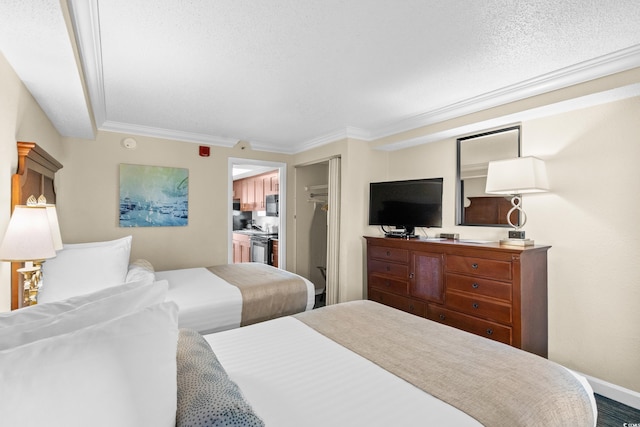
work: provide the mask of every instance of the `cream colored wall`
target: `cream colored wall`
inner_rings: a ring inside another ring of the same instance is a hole
[[[210,157],[199,157],[197,144],[137,136],[137,148],[130,150],[122,147],[121,142],[127,135],[109,132],[99,132],[95,141],[64,139],[65,146],[71,155],[65,167],[65,176],[59,192],[59,213],[63,240],[69,243],[112,239],[133,234],[132,259],[146,258],[159,270],[227,263],[229,243],[228,205],[229,178],[228,157],[288,163],[291,156],[236,148],[211,147]],[[152,227],[120,228],[118,224],[119,212],[119,167],[121,163],[185,168],[189,168],[189,224],[185,227]]]
[[[62,161],[65,157],[58,133],[4,57],[0,51],[0,236],[4,236],[10,217],[11,196],[10,192],[11,184],[11,176],[17,171],[17,152],[16,141],[36,142],[49,153]],[[0,261],[0,312],[10,310],[10,263]]]
[[[640,199],[635,194],[635,188],[640,182],[640,169],[637,164],[640,154],[640,97],[625,100],[522,123],[522,154],[540,157],[546,161],[551,188],[549,193],[523,196],[523,204],[528,216],[526,235],[541,244],[550,245],[548,282],[549,300],[549,358],[573,369],[617,385],[640,392],[640,335],[637,330],[640,323],[640,222]],[[500,228],[455,226],[455,174],[456,140],[450,139],[389,154],[389,179],[444,176],[443,229],[428,230],[429,235],[441,232],[456,232],[465,238],[497,239],[506,237],[506,229]]]

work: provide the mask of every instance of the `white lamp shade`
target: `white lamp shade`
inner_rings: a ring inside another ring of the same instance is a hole
[[[6,261],[26,261],[41,260],[55,257],[56,253],[48,214],[45,206],[31,207],[19,205],[15,208],[0,248],[0,259]]]
[[[546,168],[544,161],[535,157],[521,157],[517,158],[489,162],[485,192],[489,194],[519,194],[541,192],[545,192],[549,190]]]
[[[63,249],[63,244],[59,224],[57,213],[55,205],[46,205],[46,209],[48,217],[54,245],[54,249],[57,251]]]

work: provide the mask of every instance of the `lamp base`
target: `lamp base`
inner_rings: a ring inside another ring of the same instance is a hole
[[[40,265],[34,265],[33,262],[27,262],[25,267],[16,270],[24,276],[23,281],[23,307],[37,304],[37,296],[41,281],[42,274]]]
[[[522,247],[533,246],[535,242],[531,239],[530,239],[508,238],[510,239],[504,239],[500,240],[500,244],[502,245],[509,246],[515,246]]]

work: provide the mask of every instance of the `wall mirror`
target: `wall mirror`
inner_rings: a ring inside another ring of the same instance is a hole
[[[511,196],[498,196],[485,193],[486,179],[489,161],[520,157],[520,126],[512,126],[510,127],[463,137],[457,139],[456,221],[456,225],[470,225],[500,227],[509,227],[507,220],[507,214],[511,207]],[[519,223],[516,210],[511,218],[514,224]]]

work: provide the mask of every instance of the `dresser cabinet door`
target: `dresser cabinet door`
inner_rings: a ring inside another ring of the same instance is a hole
[[[414,251],[411,254],[411,271],[409,276],[410,282],[410,295],[414,297],[433,302],[442,303],[444,300],[444,279],[443,274],[444,254]]]

